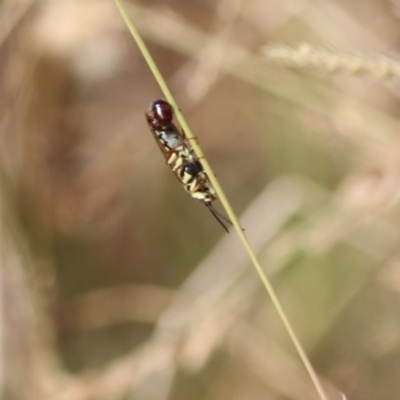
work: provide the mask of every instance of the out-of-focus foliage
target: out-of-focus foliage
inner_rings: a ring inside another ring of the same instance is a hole
[[[161,94],[111,0],[4,0],[0,6],[1,195],[0,374],[1,400],[46,400],[313,399],[317,397],[281,323],[234,233],[226,235],[204,206],[191,201],[165,164],[144,119],[144,109]],[[352,400],[397,399],[400,388],[400,258],[400,168],[399,77],[383,77],[382,57],[391,57],[390,68],[398,70],[396,59],[400,33],[400,3],[396,0],[333,1],[221,0],[131,1],[125,3],[227,193],[278,292],[289,317],[332,400],[341,391]],[[265,48],[289,51],[272,58]],[[301,62],[293,62],[296,49],[300,48]]]

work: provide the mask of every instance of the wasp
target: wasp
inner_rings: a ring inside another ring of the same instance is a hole
[[[217,212],[211,203],[218,198],[216,193],[199,159],[195,154],[190,144],[183,131],[179,130],[173,122],[174,115],[172,106],[166,101],[162,99],[158,99],[151,104],[149,109],[145,114],[147,122],[165,158],[167,163],[183,186],[193,199],[204,204],[225,230],[229,232],[223,220],[232,225],[232,222]]]

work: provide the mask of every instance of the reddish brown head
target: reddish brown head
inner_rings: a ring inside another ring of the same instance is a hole
[[[157,123],[160,127],[165,127],[172,123],[173,115],[173,111],[172,107],[167,101],[162,99],[159,99],[154,101],[151,105],[150,109],[153,117]]]

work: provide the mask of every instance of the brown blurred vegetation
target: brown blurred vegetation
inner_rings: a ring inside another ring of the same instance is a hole
[[[112,0],[4,0],[0,5],[1,196],[0,391],[4,400],[117,400],[316,399],[315,390],[234,232],[227,236],[205,208],[190,199],[167,168],[142,115],[151,101],[162,96]],[[307,54],[301,70],[268,60],[261,50],[266,46],[294,46],[306,42],[332,52],[396,58],[400,41],[399,0],[328,1],[278,0],[161,0],[135,1],[124,1],[199,141],[273,282],[286,310],[331,399],[340,399],[339,390],[352,400],[398,399],[400,391],[400,204],[400,164],[399,77],[381,77],[379,73],[356,74],[361,68],[308,68]]]

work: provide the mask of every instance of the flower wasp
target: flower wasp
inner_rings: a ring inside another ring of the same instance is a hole
[[[218,197],[199,159],[194,153],[183,131],[179,130],[173,122],[173,108],[166,100],[158,99],[151,104],[149,109],[145,114],[147,122],[166,160],[167,165],[169,165],[174,173],[185,189],[191,195],[193,199],[204,204],[225,230],[228,234],[229,232],[223,220],[232,225],[232,222],[217,212],[211,203]]]

